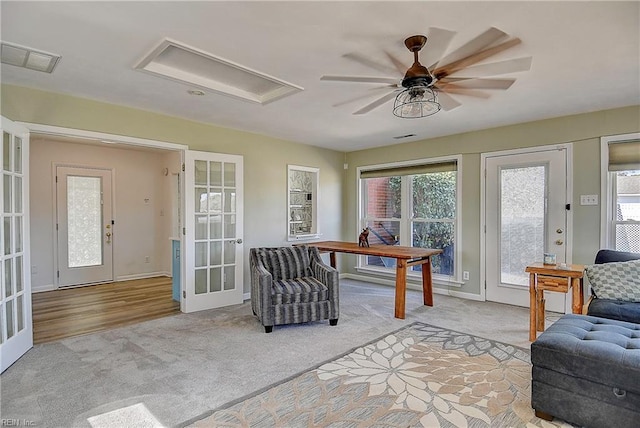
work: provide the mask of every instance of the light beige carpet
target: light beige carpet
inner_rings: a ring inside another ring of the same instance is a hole
[[[571,426],[561,421],[546,422],[536,417],[530,405],[531,369],[529,350],[417,322],[359,348],[350,353],[277,385],[222,407],[194,423],[194,427],[466,427],[546,427]]]

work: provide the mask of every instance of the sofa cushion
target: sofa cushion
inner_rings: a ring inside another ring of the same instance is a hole
[[[310,275],[310,262],[308,250],[307,246],[291,246],[293,247],[271,248],[261,248],[257,253],[258,259],[272,275],[273,280],[287,280],[306,276]]]
[[[592,300],[589,306],[587,315],[604,318],[630,322],[640,324],[640,304],[633,302],[626,302],[615,300],[597,298]]]
[[[604,299],[618,300],[628,302],[640,302],[640,260],[632,260],[621,262],[614,262],[590,265],[586,267],[586,274],[592,289],[597,298]]]
[[[310,303],[323,301],[328,299],[328,288],[318,280],[312,277],[305,277],[296,279],[282,280],[273,281],[272,292],[272,300],[274,305],[298,303]]]

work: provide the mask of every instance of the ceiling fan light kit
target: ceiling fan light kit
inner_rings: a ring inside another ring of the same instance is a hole
[[[407,88],[398,94],[394,103],[393,114],[398,117],[403,118],[418,118],[430,116],[438,112],[442,108],[438,102],[435,91],[427,86],[419,85]]]

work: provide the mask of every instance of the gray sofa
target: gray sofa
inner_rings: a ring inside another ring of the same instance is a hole
[[[616,320],[636,323],[640,325],[640,302],[627,302],[616,300],[599,298],[594,294],[588,306],[587,315]],[[597,253],[595,260],[595,264],[636,260],[640,260],[640,253],[625,252],[603,249]]]
[[[546,419],[557,417],[580,426],[598,428],[635,428],[640,426],[640,302],[623,301],[594,295],[588,306],[588,315],[565,315],[543,332],[531,346],[532,377],[531,404],[537,416]],[[602,295],[606,295],[609,288],[618,288],[617,293],[609,293],[622,299],[627,297],[626,290],[637,298],[637,281],[640,270],[634,265],[625,264],[587,268],[587,276],[595,280]],[[640,260],[640,254],[601,249],[596,256],[595,264]]]
[[[317,248],[305,246],[295,246],[291,247],[267,248],[250,248],[251,302],[253,313],[257,316],[267,333],[272,332],[273,326],[297,323],[303,323],[328,319],[331,326],[337,325],[339,314],[339,282],[338,271],[324,263]]]

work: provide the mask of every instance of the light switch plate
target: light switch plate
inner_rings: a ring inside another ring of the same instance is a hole
[[[580,205],[598,205],[598,195],[581,195],[580,198]]]

